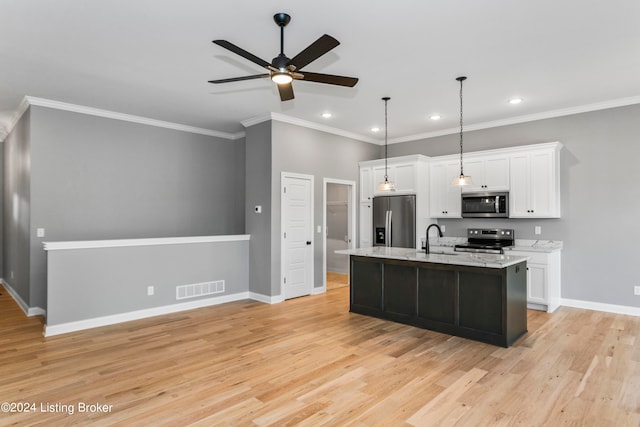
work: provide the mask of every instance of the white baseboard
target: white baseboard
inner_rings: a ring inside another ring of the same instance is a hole
[[[0,281],[9,294],[25,314],[25,315],[29,317],[43,315],[41,316],[46,316],[46,310],[39,307],[30,307],[11,286],[6,280],[0,278]]]
[[[53,325],[45,325],[44,336],[46,337],[98,327],[110,325],[167,314],[226,303],[250,298],[249,292],[241,292],[239,293],[181,303],[117,314]]]
[[[640,307],[625,306],[587,301],[563,298],[561,301],[561,305],[570,307],[600,311],[621,314],[636,316],[640,316]]]
[[[253,292],[249,292],[249,298],[256,301],[268,304],[274,304],[279,303],[284,301],[284,298],[280,295],[273,296],[269,296]]]

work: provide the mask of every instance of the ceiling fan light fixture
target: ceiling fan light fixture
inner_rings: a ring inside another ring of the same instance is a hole
[[[293,79],[291,75],[286,72],[274,72],[271,76],[272,81],[276,83],[277,84],[287,84],[291,83]]]

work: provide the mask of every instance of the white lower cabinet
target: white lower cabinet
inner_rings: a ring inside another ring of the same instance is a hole
[[[561,251],[546,252],[519,250],[512,250],[504,252],[509,255],[530,257],[527,263],[527,303],[529,308],[553,312],[560,306],[561,294]]]

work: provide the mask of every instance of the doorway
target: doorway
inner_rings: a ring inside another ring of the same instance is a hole
[[[323,271],[324,289],[329,290],[349,286],[349,255],[335,254],[335,250],[346,249],[351,249],[355,247],[355,182],[326,178],[324,180],[323,203],[324,208],[323,215],[323,227],[324,231],[323,240]]]

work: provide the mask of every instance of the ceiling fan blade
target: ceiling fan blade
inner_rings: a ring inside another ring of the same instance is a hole
[[[291,82],[286,84],[277,84],[278,90],[280,95],[281,101],[285,101],[289,100],[294,99],[294,95],[292,86]]]
[[[254,55],[231,43],[225,40],[213,40],[212,42],[230,51],[251,61],[260,66],[268,69],[271,65],[270,63]]]
[[[255,79],[268,77],[270,76],[269,72],[264,74],[252,75],[240,77],[223,79],[213,80],[207,82],[215,84],[241,81]]]
[[[315,60],[340,44],[336,39],[326,34],[323,35],[289,61],[288,65],[294,65],[298,70],[302,68]]]
[[[303,76],[304,76],[302,80],[321,83],[329,84],[352,87],[358,82],[359,78],[341,76],[318,73],[306,72],[302,71]]]

